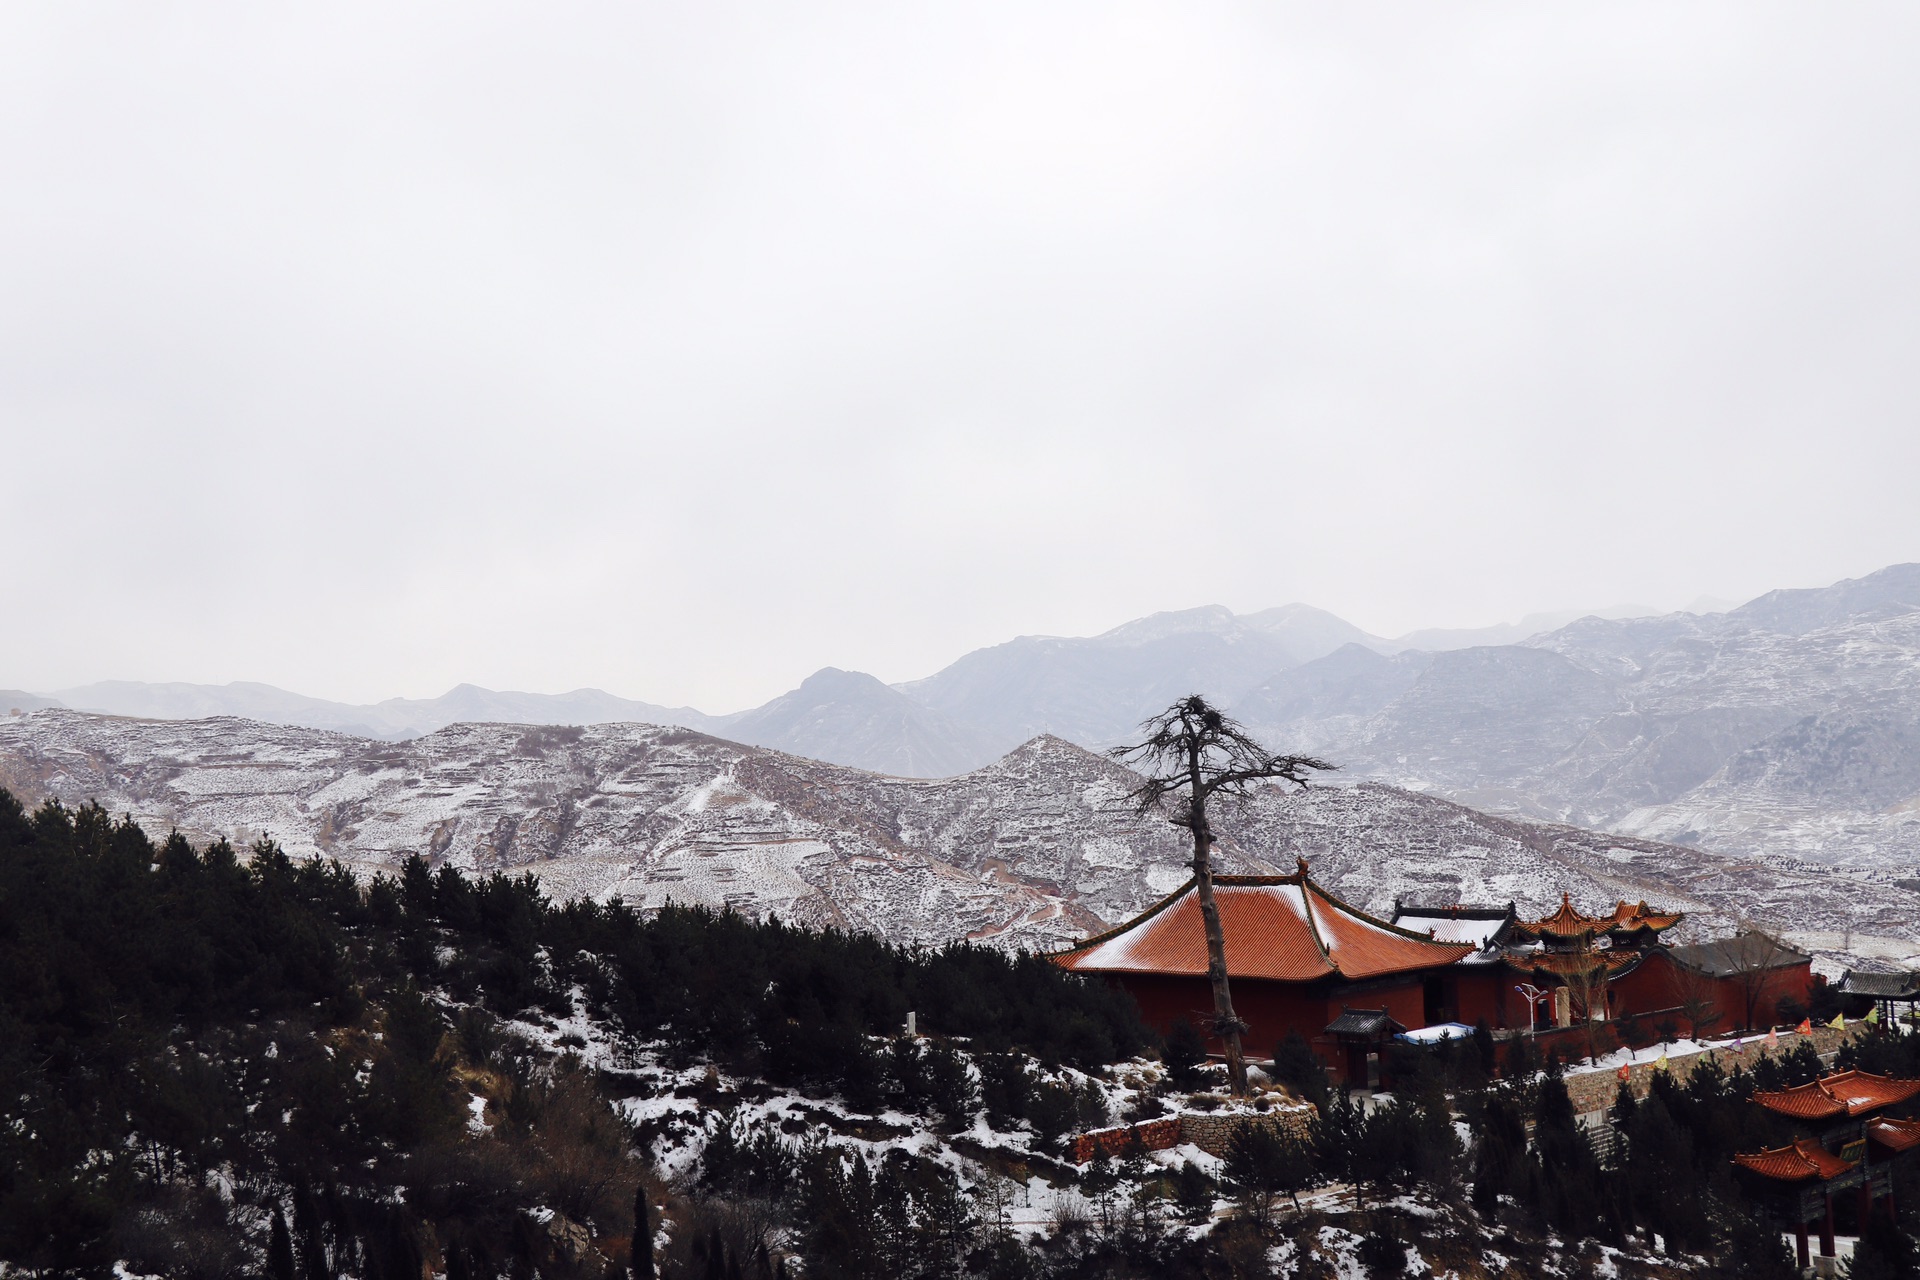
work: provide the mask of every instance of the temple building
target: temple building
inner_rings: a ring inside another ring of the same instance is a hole
[[[1783,1004],[1805,1011],[1813,993],[1812,956],[1764,933],[1750,932],[1708,942],[1673,947],[1667,952],[1673,968],[1664,1002],[1672,1005],[1703,1004],[1712,1010],[1715,1030],[1726,1031],[1760,1028],[1797,1020],[1781,1011]]]
[[[1847,1070],[1787,1090],[1755,1092],[1753,1101],[1789,1124],[1796,1134],[1788,1145],[1734,1156],[1734,1165],[1749,1194],[1770,1218],[1795,1234],[1798,1264],[1803,1271],[1810,1265],[1808,1224],[1816,1224],[1822,1258],[1835,1257],[1836,1206],[1851,1218],[1855,1233],[1862,1231],[1879,1204],[1890,1217],[1896,1215],[1891,1162],[1920,1144],[1920,1122],[1884,1114],[1887,1110],[1909,1104],[1920,1092],[1920,1080],[1900,1080]]]
[[[1710,942],[1673,946],[1663,936],[1685,919],[1684,914],[1620,900],[1604,914],[1586,915],[1565,895],[1555,912],[1536,920],[1519,920],[1512,905],[1436,907],[1396,903],[1395,924],[1444,939],[1472,940],[1479,946],[1448,979],[1449,1003],[1459,1021],[1483,1021],[1496,1030],[1540,1030],[1596,1020],[1635,1018],[1670,1021],[1690,1034],[1764,1027],[1802,1017],[1812,991],[1811,956],[1764,934],[1749,933]],[[1787,1020],[1779,1014],[1783,1001],[1802,1010]]]
[[[1683,914],[1657,911],[1644,903],[1618,902],[1607,915],[1589,916],[1576,909],[1565,893],[1557,911],[1538,920],[1520,921],[1511,902],[1506,907],[1472,906],[1435,907],[1396,903],[1395,923],[1411,930],[1430,930],[1434,937],[1475,941],[1476,949],[1448,978],[1451,1008],[1459,1022],[1485,1021],[1490,1028],[1526,1030],[1565,1026],[1592,1016],[1602,1019],[1652,1011],[1673,1003],[1660,935],[1684,919]],[[1652,972],[1634,982],[1627,979],[1655,958]]]
[[[1626,1018],[1639,1019],[1644,1038],[1669,1019],[1693,1032],[1772,1023],[1779,999],[1809,997],[1811,957],[1756,934],[1692,947],[1673,947],[1662,940],[1684,915],[1622,900],[1598,916],[1584,914],[1566,893],[1554,913],[1523,921],[1514,906],[1420,905],[1397,900],[1391,923],[1351,906],[1314,881],[1304,859],[1293,876],[1215,876],[1235,1012],[1249,1026],[1242,1043],[1250,1056],[1265,1057],[1292,1031],[1307,1039],[1337,1082],[1380,1085],[1387,1047],[1398,1036],[1431,1028],[1434,1037],[1480,1024],[1509,1035]],[[1073,972],[1101,975],[1133,995],[1148,1023],[1165,1032],[1182,1019],[1209,1035],[1214,1020],[1204,932],[1192,880],[1136,917],[1052,957]]]
[[[1296,874],[1276,877],[1215,876],[1213,889],[1222,921],[1235,1013],[1249,1027],[1242,1039],[1250,1056],[1267,1057],[1291,1030],[1309,1040],[1335,1080],[1358,1084],[1379,1083],[1385,1047],[1397,1033],[1451,1020],[1447,980],[1455,964],[1478,950],[1474,943],[1448,941],[1388,923],[1344,903],[1313,880],[1303,859]],[[1164,1032],[1183,1018],[1208,1035],[1214,1016],[1204,932],[1193,880],[1131,920],[1052,957],[1073,972],[1101,975],[1133,995],[1147,1021]]]

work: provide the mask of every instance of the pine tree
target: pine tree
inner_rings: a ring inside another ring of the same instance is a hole
[[[1473,1156],[1472,1203],[1482,1218],[1490,1220],[1497,1214],[1500,1196],[1515,1194],[1518,1177],[1524,1173],[1526,1138],[1523,1118],[1519,1110],[1504,1092],[1495,1092],[1487,1099],[1478,1128]]]
[[[1326,1108],[1331,1092],[1331,1081],[1319,1057],[1298,1029],[1292,1029],[1275,1049],[1273,1063],[1274,1078],[1286,1085],[1297,1095],[1322,1109]]]
[[[1857,1245],[1846,1275],[1852,1280],[1911,1280],[1920,1274],[1920,1250],[1913,1238],[1882,1216],[1874,1216]]]
[[[1562,1076],[1551,1069],[1536,1093],[1531,1171],[1537,1190],[1536,1208],[1547,1224],[1577,1239],[1594,1233],[1601,1204],[1599,1166],[1588,1141],[1579,1128]]]
[[[295,1280],[296,1266],[292,1244],[284,1210],[276,1204],[271,1221],[270,1238],[268,1252],[268,1275],[271,1280]]]
[[[629,1269],[632,1280],[654,1280],[655,1270],[653,1251],[654,1232],[651,1208],[643,1183],[635,1192],[633,1211],[634,1222]]]
[[[1206,1047],[1203,1039],[1189,1019],[1182,1017],[1174,1022],[1166,1037],[1162,1052],[1162,1060],[1167,1069],[1169,1081],[1177,1088],[1187,1090],[1197,1089],[1204,1079],[1201,1069],[1206,1060]]]

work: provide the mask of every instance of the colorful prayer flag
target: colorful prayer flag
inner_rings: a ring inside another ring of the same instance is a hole
[[[1665,1072],[1670,1070],[1670,1066],[1668,1058],[1664,1050],[1662,1054],[1654,1064],[1654,1069],[1660,1071]]]
[[[1737,1037],[1731,1047],[1731,1052],[1738,1054],[1744,1054],[1744,1049],[1745,1043],[1743,1037]]]
[[[1779,1042],[1778,1039],[1777,1028],[1770,1028],[1766,1038],[1766,1044],[1768,1048],[1776,1048]]]
[[[1801,1035],[1810,1035],[1812,1030],[1810,1018],[1804,1018],[1795,1031]]]
[[[1617,1070],[1617,1078],[1623,1083],[1629,1082],[1631,1077],[1631,1068],[1630,1064],[1624,1063]]]
[[[1880,1019],[1880,1012],[1879,1005],[1875,1004],[1870,1010],[1866,1016],[1865,1021],[1871,1024],[1877,1025]]]
[[[1832,1021],[1828,1024],[1831,1028],[1844,1030],[1845,1024],[1844,1015],[1837,1013]]]

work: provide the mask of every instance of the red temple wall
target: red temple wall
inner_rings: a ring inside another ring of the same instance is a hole
[[[1341,1047],[1325,1035],[1325,1028],[1346,1009],[1383,1009],[1397,1022],[1410,1029],[1425,1026],[1423,975],[1415,972],[1376,988],[1371,984],[1356,993],[1348,984],[1300,984],[1240,978],[1231,984],[1235,1013],[1249,1026],[1242,1043],[1250,1058],[1269,1058],[1291,1029],[1300,1031],[1337,1081],[1345,1077],[1347,1062]],[[1182,1017],[1198,1028],[1216,1053],[1222,1046],[1207,1030],[1213,1018],[1211,988],[1205,978],[1154,974],[1108,974],[1106,978],[1135,998],[1145,1021],[1164,1035]]]
[[[1454,1020],[1471,1026],[1484,1020],[1490,1029],[1501,1029],[1507,1025],[1507,1011],[1510,1006],[1524,1016],[1524,1005],[1516,996],[1509,1005],[1507,990],[1519,979],[1502,963],[1457,968],[1448,978],[1453,985]]]
[[[1662,950],[1651,954],[1632,971],[1608,981],[1607,1001],[1611,1017],[1616,1019],[1673,1009],[1681,1003],[1675,966]]]
[[[1664,952],[1656,951],[1632,972],[1610,983],[1610,1001],[1615,1019],[1635,1014],[1671,1013],[1681,1008],[1693,993],[1701,994],[1719,1016],[1702,1028],[1719,1034],[1741,1029],[1746,1020],[1746,984],[1738,977],[1697,979],[1686,973]],[[1769,1027],[1778,1020],[1777,1005],[1786,996],[1805,1004],[1810,998],[1812,981],[1810,960],[1768,971],[1757,993],[1753,1018],[1757,1027]],[[1673,1013],[1676,1021],[1686,1028],[1685,1014]]]

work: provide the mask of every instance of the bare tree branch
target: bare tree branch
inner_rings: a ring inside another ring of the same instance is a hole
[[[1165,810],[1171,801],[1178,801],[1170,820],[1193,833],[1195,887],[1206,935],[1215,1008],[1214,1029],[1224,1042],[1231,1088],[1242,1096],[1249,1088],[1241,1038],[1246,1027],[1233,1011],[1226,967],[1224,937],[1214,896],[1210,854],[1214,839],[1207,812],[1209,799],[1247,795],[1256,783],[1274,781],[1306,786],[1310,772],[1335,769],[1334,765],[1314,757],[1270,752],[1240,726],[1194,693],[1143,724],[1144,741],[1112,750],[1109,755],[1135,769],[1144,779],[1128,796],[1141,814]]]

